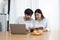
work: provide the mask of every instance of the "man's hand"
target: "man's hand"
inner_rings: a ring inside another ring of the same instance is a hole
[[[30,30],[26,30],[26,32],[30,32]]]

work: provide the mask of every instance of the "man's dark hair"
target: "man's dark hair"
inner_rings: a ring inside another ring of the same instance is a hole
[[[27,9],[23,12],[28,15],[32,15],[33,13],[33,11],[32,10],[28,8],[29,9]]]

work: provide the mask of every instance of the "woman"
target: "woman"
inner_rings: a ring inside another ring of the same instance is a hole
[[[40,9],[36,9],[35,12],[35,16],[34,27],[35,30],[32,32],[38,32],[36,31],[41,32],[47,32],[49,30],[47,26],[47,21],[45,17],[43,15],[41,10]]]

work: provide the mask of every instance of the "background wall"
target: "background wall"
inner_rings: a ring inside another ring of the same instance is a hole
[[[24,10],[27,8],[31,8],[34,12],[35,9],[40,8],[42,11],[44,15],[47,19],[49,24],[48,25],[51,29],[52,30],[59,30],[59,0],[11,0],[11,4],[10,13],[10,20],[9,18],[10,22],[10,23],[14,23],[17,17],[18,18],[20,16],[24,16]],[[31,17],[34,18],[34,15]]]
[[[59,30],[60,28],[60,0],[59,1]]]
[[[59,0],[39,0],[38,3],[38,8],[42,9],[44,16],[48,19],[49,25],[49,26],[51,29],[52,30],[59,30]]]
[[[8,7],[8,0],[0,0],[0,30],[3,31],[7,31],[7,15],[8,9],[7,11]]]

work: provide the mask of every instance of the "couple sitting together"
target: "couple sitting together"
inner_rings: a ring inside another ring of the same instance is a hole
[[[17,24],[25,24],[26,26],[26,31],[28,32],[32,32],[36,33],[34,32],[38,33],[45,32],[49,31],[49,29],[47,25],[47,21],[45,17],[43,15],[41,10],[40,9],[36,9],[34,13],[35,19],[35,20],[32,19],[33,11],[32,10],[28,8],[28,10],[27,8],[24,12],[24,16],[23,17],[19,17],[16,21]]]

